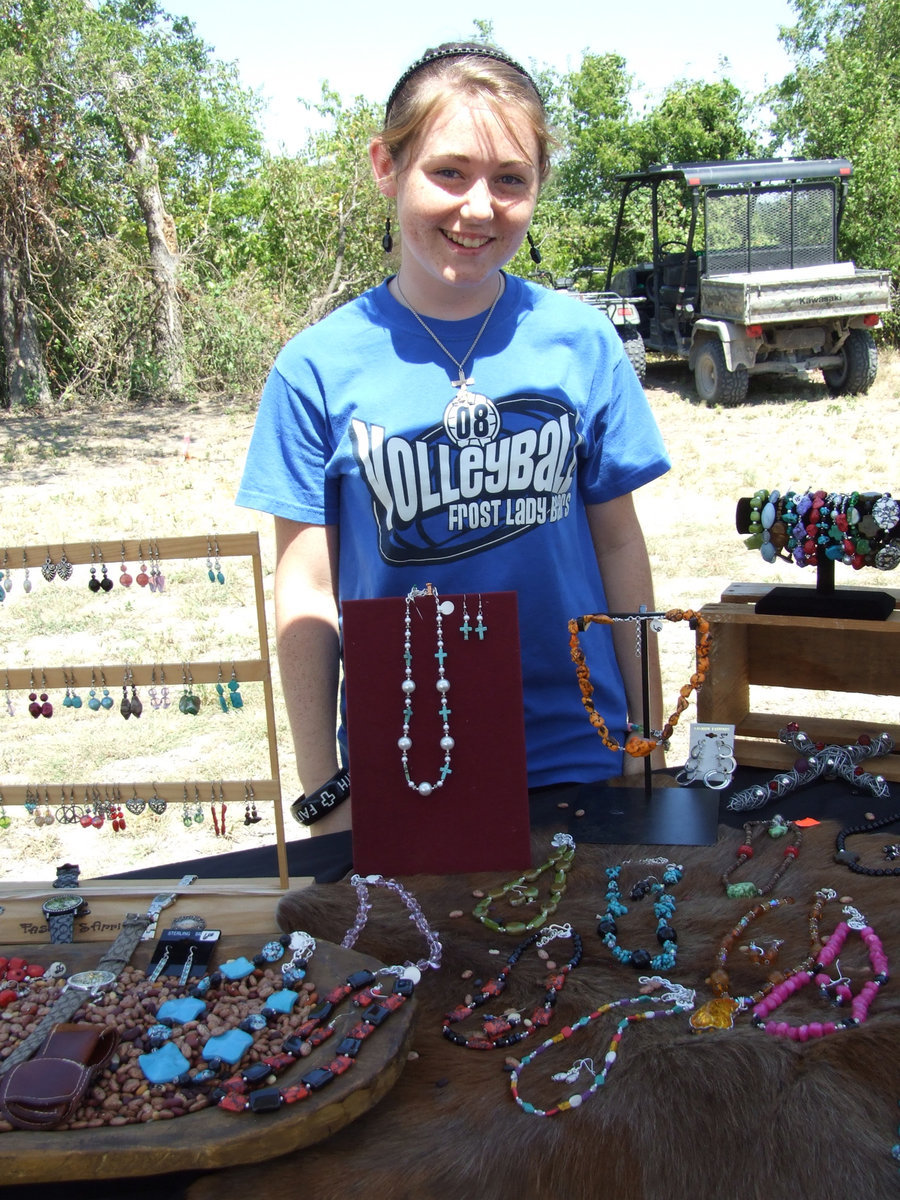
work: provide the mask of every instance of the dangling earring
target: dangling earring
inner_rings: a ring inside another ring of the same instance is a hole
[[[385,231],[381,240],[382,247],[385,253],[391,253],[393,246],[393,240],[391,232],[391,220],[389,216],[385,220]]]
[[[534,239],[531,235],[531,229],[525,235],[528,240],[528,252],[531,256],[531,260],[536,266],[541,260],[541,252],[534,243]]]

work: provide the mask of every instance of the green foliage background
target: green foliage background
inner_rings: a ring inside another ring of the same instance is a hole
[[[346,100],[325,86],[315,107],[327,123],[298,155],[270,154],[263,151],[258,100],[197,36],[189,20],[172,16],[152,0],[0,0],[0,275],[11,272],[40,332],[54,407],[139,400],[161,394],[160,371],[150,334],[156,298],[132,147],[140,140],[151,152],[142,169],[154,172],[177,245],[178,295],[184,329],[186,390],[255,395],[279,347],[297,330],[376,282],[396,266],[380,247],[386,208],[368,168],[367,143],[380,124],[380,107],[361,96]],[[864,267],[887,268],[900,280],[900,0],[792,0],[797,22],[780,34],[795,66],[767,96],[746,96],[727,78],[677,81],[650,109],[636,111],[629,65],[619,55],[585,53],[577,67],[564,75],[532,63],[558,135],[554,171],[541,196],[533,227],[548,273],[558,280],[586,263],[606,266],[618,202],[616,174],[660,162],[770,154],[845,155],[855,163],[841,252]],[[650,250],[647,216],[634,204],[618,252],[622,264],[645,258]],[[662,238],[683,236],[687,216],[675,196],[663,213]],[[0,350],[0,404],[8,407],[7,374]],[[525,251],[511,265],[526,276],[534,271]],[[885,321],[889,337],[900,335],[900,311]],[[476,21],[476,36],[490,38],[490,22]]]

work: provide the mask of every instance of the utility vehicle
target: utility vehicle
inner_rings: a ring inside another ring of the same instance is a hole
[[[854,263],[838,261],[837,244],[852,166],[846,158],[829,159],[758,159],[670,164],[616,177],[623,187],[604,290],[638,309],[640,336],[647,350],[688,359],[700,398],[708,404],[737,404],[746,397],[750,375],[765,373],[796,374],[819,368],[832,394],[865,394],[876,378],[878,359],[872,332],[892,303],[888,271],[857,269]],[[614,271],[629,202],[642,188],[649,192],[653,260]],[[667,212],[687,203],[688,228],[683,240],[659,240]]]

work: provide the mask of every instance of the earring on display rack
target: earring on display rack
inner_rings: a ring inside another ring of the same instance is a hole
[[[138,572],[135,578],[135,582],[141,587],[146,587],[150,582],[150,577],[147,572],[147,567],[142,542],[138,543],[138,557],[140,564]]]
[[[99,582],[99,588],[108,593],[114,586],[113,580],[109,578],[108,571],[102,551],[102,547],[98,543],[97,551],[100,563],[102,578]]]
[[[237,678],[235,666],[233,662],[231,677],[227,685],[230,693],[230,703],[234,709],[241,709],[244,705],[244,701],[239,689],[239,682]]]
[[[0,830],[5,830],[9,828],[11,824],[11,820],[6,812],[2,793],[0,793]]]
[[[126,802],[125,806],[129,813],[135,816],[141,815],[144,811],[147,804],[142,798],[138,797],[135,785],[132,785],[133,794],[131,799]]]
[[[56,573],[58,578],[66,583],[71,577],[75,569],[67,557],[65,543],[63,543],[61,556],[59,561],[56,566]]]
[[[381,240],[381,244],[384,251],[387,255],[393,251],[393,240],[391,230],[391,219],[388,215],[385,219],[385,231]]]
[[[244,824],[249,825],[257,823],[262,820],[257,811],[253,789],[248,781],[245,785],[245,813]]]
[[[529,246],[529,254],[532,261],[535,265],[539,265],[542,261],[542,255],[534,240],[533,236],[530,231],[526,235]]]
[[[45,561],[41,568],[41,574],[48,583],[53,581],[56,577],[57,572],[57,568],[51,557],[49,547],[48,547]]]
[[[195,824],[202,824],[204,820],[204,814],[200,797],[199,789],[196,783],[194,784],[195,804],[193,818]]]
[[[102,696],[99,703],[104,710],[109,710],[114,706],[114,701],[109,693],[109,689],[106,684],[105,674],[102,668],[100,672]]]
[[[218,700],[222,711],[228,713],[229,707],[226,697],[226,691],[225,686],[222,681],[222,671],[221,664],[219,664],[218,678],[215,687],[218,696]]]
[[[8,671],[6,672],[5,701],[7,713],[10,717],[15,716],[15,708],[12,701],[10,690],[10,685]]]
[[[100,592],[100,583],[96,576],[96,549],[95,544],[91,541],[91,551],[90,578],[87,585],[89,590],[95,593]]]
[[[162,572],[160,560],[160,554],[158,542],[148,542],[150,549],[150,590],[161,594],[165,590],[166,580],[165,576]]]
[[[152,783],[153,794],[147,802],[147,805],[153,815],[160,816],[166,812],[168,805],[168,801],[159,795],[156,783]]]
[[[121,572],[119,578],[120,585],[127,588],[131,586],[134,581],[132,576],[129,572],[125,561],[126,555],[126,551],[124,542],[121,543]]]
[[[23,589],[26,593],[30,593],[32,589],[32,583],[30,577],[30,570],[27,557],[27,553],[23,550],[23,562],[24,574]]]
[[[207,539],[207,571],[210,582],[224,584],[225,577],[221,567],[218,542],[214,536],[212,540],[208,534]],[[212,561],[215,554],[215,562]]]
[[[0,570],[0,600],[4,599],[11,589],[13,585],[13,580],[8,563],[8,552],[5,548],[2,567]]]
[[[193,679],[186,663],[183,663],[182,669],[184,690],[178,704],[179,710],[186,715],[197,715],[201,705],[201,698],[193,692]]]
[[[159,707],[166,709],[170,706],[169,689],[166,680],[164,669],[160,664],[160,694]]]

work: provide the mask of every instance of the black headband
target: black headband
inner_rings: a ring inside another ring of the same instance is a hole
[[[470,57],[477,57],[496,61],[506,64],[517,72],[530,84],[543,107],[543,101],[531,75],[517,62],[500,50],[479,42],[471,43],[452,43],[429,49],[401,75],[390,94],[385,107],[385,120],[389,115],[392,107],[398,95],[412,76],[425,67],[435,62],[451,58]]]

